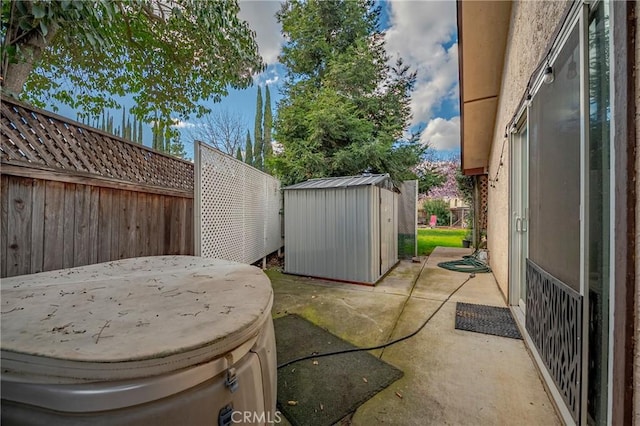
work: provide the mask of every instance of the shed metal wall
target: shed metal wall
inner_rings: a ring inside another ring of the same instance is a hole
[[[381,190],[393,196],[384,198],[395,205],[389,207],[397,219],[397,195],[387,190],[371,185],[352,187],[285,190],[285,272],[289,273],[347,281],[367,283],[375,283],[387,270],[381,268],[381,242],[380,210]],[[392,228],[394,233],[385,238],[391,246],[393,259],[391,266],[397,261],[397,220],[393,220]]]

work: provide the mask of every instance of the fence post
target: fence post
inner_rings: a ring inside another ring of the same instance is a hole
[[[202,187],[201,164],[201,147],[199,141],[194,141],[194,206],[193,210],[194,214],[193,220],[194,220],[193,228],[194,236],[194,256],[202,256],[201,235],[201,192]]]

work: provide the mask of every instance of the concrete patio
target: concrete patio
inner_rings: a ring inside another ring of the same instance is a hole
[[[470,424],[499,425],[505,424],[540,425],[561,424],[523,341],[454,329],[456,301],[497,306],[506,306],[492,274],[477,274],[460,289],[415,337],[371,353],[404,371],[404,377],[395,382],[361,406],[350,418],[343,419],[342,424],[365,425],[380,424],[405,425],[445,424],[454,425]],[[408,334],[416,330],[470,274],[449,271],[438,267],[439,262],[459,259],[471,250],[439,247],[422,263],[401,262],[375,287],[347,284],[282,274],[274,270],[267,271],[275,292],[273,317],[296,313],[357,346],[373,346]]]

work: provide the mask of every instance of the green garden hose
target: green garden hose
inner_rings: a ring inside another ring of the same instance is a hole
[[[471,255],[463,256],[463,259],[438,263],[438,266],[445,269],[458,272],[471,273],[486,273],[491,272],[491,268],[481,261],[477,259],[478,250]]]

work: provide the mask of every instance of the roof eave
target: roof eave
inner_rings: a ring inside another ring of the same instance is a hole
[[[511,14],[511,2],[503,1],[467,1],[457,0],[457,7],[461,125],[460,126],[461,160],[463,173],[467,175],[483,174],[487,171],[490,151],[494,136],[498,103],[501,86],[503,68]]]

